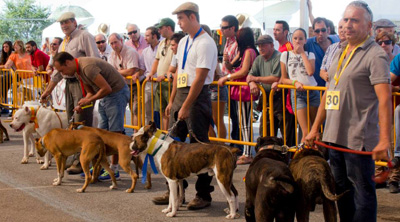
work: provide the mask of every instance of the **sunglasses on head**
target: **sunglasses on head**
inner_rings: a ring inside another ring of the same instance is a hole
[[[96,44],[105,43],[107,41],[104,40],[100,40],[102,41],[97,41]]]
[[[221,26],[220,28],[223,30],[228,29],[232,27],[232,25],[227,25],[229,26]]]
[[[133,30],[135,31],[128,32],[128,35],[136,34],[137,32],[137,30]]]
[[[318,34],[321,32],[325,33],[327,30],[326,28],[321,28],[323,29],[317,29],[313,31]]]
[[[386,45],[391,45],[392,44],[392,40],[385,40],[383,41],[377,41],[378,44],[381,45],[384,43]]]

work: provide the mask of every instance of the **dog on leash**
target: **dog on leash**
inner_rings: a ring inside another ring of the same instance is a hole
[[[132,169],[130,165],[130,162],[132,158],[131,151],[129,147],[132,141],[131,137],[118,133],[110,132],[106,130],[102,129],[84,126],[82,122],[76,122],[70,124],[69,129],[71,130],[76,129],[82,131],[86,131],[91,132],[97,135],[102,138],[105,144],[106,150],[106,156],[115,155],[116,153],[119,157],[118,163],[124,170],[126,172],[131,176],[132,180],[132,184],[130,188],[125,191],[131,193],[134,191],[138,176]],[[142,160],[138,157],[134,157],[133,160],[136,166],[141,169],[143,164]],[[150,171],[147,171],[147,184],[145,187],[146,189],[150,189],[152,185],[151,184],[151,178]]]
[[[248,169],[245,179],[246,191],[245,218],[247,222],[263,221],[266,222],[280,221],[285,222],[294,221],[295,211],[296,188],[297,186],[288,167],[287,147],[283,145],[283,140],[276,137],[260,137],[257,141],[256,149],[257,153]]]
[[[13,116],[13,119],[10,125],[16,132],[23,131],[24,149],[24,153],[23,157],[21,161],[22,164],[27,164],[29,157],[34,155],[34,145],[35,143],[33,134],[37,133],[40,137],[46,134],[51,130],[55,128],[67,128],[68,126],[67,114],[64,112],[56,112],[49,108],[43,107],[37,102],[26,102],[23,107],[17,110]],[[39,156],[36,153],[36,160],[39,164],[43,163],[40,169],[48,169],[51,159],[50,153],[45,155],[44,162],[40,160]],[[28,150],[29,142],[31,142],[31,147],[30,151]]]
[[[297,221],[302,222],[309,221],[309,215],[310,211],[314,211],[316,204],[323,204],[324,221],[337,222],[336,207],[335,203],[344,193],[339,195],[335,195],[335,182],[330,167],[319,150],[304,148],[296,153],[293,159],[289,165],[290,169],[299,189],[299,197],[297,198],[296,209],[296,217]]]
[[[237,191],[232,182],[233,174],[236,164],[236,157],[235,153],[240,150],[217,144],[194,143],[190,144],[175,141],[160,130],[157,130],[155,123],[150,122],[150,125],[144,126],[134,136],[130,148],[137,154],[141,152],[145,152],[153,156],[161,172],[167,180],[170,192],[169,206],[162,211],[168,217],[175,217],[179,204],[184,199],[180,196],[178,199],[178,184],[179,186],[179,195],[183,194],[183,189],[182,180],[193,174],[200,174],[208,172],[210,176],[214,174],[218,184],[228,202],[229,206],[228,214],[225,218],[232,219],[237,218],[238,202],[237,195]]]
[[[0,120],[0,143],[3,143],[3,141],[8,141],[10,140],[9,137],[8,133],[6,129],[2,124]],[[4,139],[3,134],[5,134],[5,138]]]
[[[82,188],[77,190],[77,192],[84,192],[89,183],[90,182],[94,182],[94,178],[98,177],[100,169],[100,164],[110,174],[112,181],[111,189],[117,189],[116,179],[113,172],[110,168],[105,153],[105,145],[102,138],[93,133],[87,131],[83,131],[58,129],[53,129],[41,138],[37,138],[35,142],[35,146],[40,156],[42,156],[48,151],[53,155],[56,162],[58,177],[53,181],[53,185],[60,185],[64,176],[64,173],[67,157],[80,151],[80,162],[85,175],[85,182]],[[91,160],[93,165],[93,175],[90,174],[90,167],[89,167]]]

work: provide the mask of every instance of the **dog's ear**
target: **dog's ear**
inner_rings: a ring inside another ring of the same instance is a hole
[[[155,122],[150,121],[150,126],[149,131],[152,132],[156,132],[157,131],[157,127],[155,123]]]
[[[30,111],[29,107],[25,106],[25,112],[28,112],[26,113],[30,112]]]
[[[257,139],[257,143],[255,147],[256,154],[257,152],[258,154],[258,151],[260,147],[264,142],[264,138],[262,137],[258,137]]]
[[[35,138],[35,141],[38,142],[39,142],[40,138]]]

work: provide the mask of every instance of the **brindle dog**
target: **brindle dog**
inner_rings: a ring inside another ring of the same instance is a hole
[[[245,180],[246,188],[246,198],[245,213],[246,221],[269,221],[294,221],[295,209],[295,198],[296,184],[290,171],[287,165],[288,160],[287,153],[287,147],[283,146],[283,140],[276,137],[260,137],[257,141],[256,149],[257,153],[246,174]]]
[[[305,148],[297,153],[289,166],[290,169],[299,189],[299,198],[297,198],[296,209],[296,217],[297,221],[302,222],[309,221],[309,215],[310,211],[314,211],[316,204],[323,204],[323,210],[325,221],[331,221],[329,222],[337,221],[337,212],[335,203],[343,194],[339,195],[335,195],[335,182],[330,167],[320,151],[312,149],[307,149]]]
[[[9,137],[8,133],[6,129],[2,124],[0,120],[0,143],[3,143],[3,141],[8,141],[10,140]],[[3,133],[5,134],[5,138],[3,138]]]

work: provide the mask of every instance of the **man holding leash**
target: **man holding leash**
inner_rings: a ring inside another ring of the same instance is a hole
[[[374,174],[374,160],[388,159],[388,150],[391,145],[390,141],[391,113],[391,95],[388,58],[384,51],[380,49],[378,44],[368,35],[372,26],[372,12],[366,3],[361,1],[353,1],[346,8],[343,17],[346,40],[333,60],[332,64],[328,71],[330,81],[322,100],[313,126],[306,138],[307,144],[312,145],[313,140],[317,138],[320,125],[327,119],[322,140],[331,144],[337,146],[359,151],[372,151],[372,157],[333,150],[329,150],[331,167],[336,183],[336,190],[338,194],[348,191],[338,202],[340,221],[377,221],[377,199],[375,189],[375,184],[372,178]]]
[[[177,76],[174,80],[174,91],[176,88],[176,95],[173,101],[171,110],[166,110],[166,115],[170,115],[170,127],[174,125],[179,119],[179,124],[172,130],[171,135],[180,137],[181,141],[185,141],[188,131],[192,130],[196,137],[195,139],[191,134],[190,143],[197,142],[196,138],[202,142],[208,142],[208,130],[212,116],[211,105],[211,100],[209,92],[209,84],[212,83],[217,63],[217,49],[214,41],[201,27],[199,21],[199,8],[195,3],[187,2],[178,7],[173,13],[177,15],[178,22],[183,32],[189,34],[180,40],[177,52],[178,66]],[[195,199],[190,202],[186,207],[190,210],[195,210],[204,208],[210,206],[212,198],[210,194],[215,188],[210,185],[212,178],[206,173],[198,175],[198,179],[195,186],[197,191]]]
[[[76,77],[83,82],[86,94],[83,98],[79,100],[77,106],[73,109],[78,113],[82,112],[82,107],[83,107],[99,99],[101,99],[99,103],[99,114],[100,112],[99,128],[121,133],[124,129],[124,116],[129,97],[129,90],[123,78],[113,66],[100,58],[96,58],[84,57],[76,59],[70,54],[66,52],[59,52],[54,58],[54,65],[56,69],[64,75]]]

